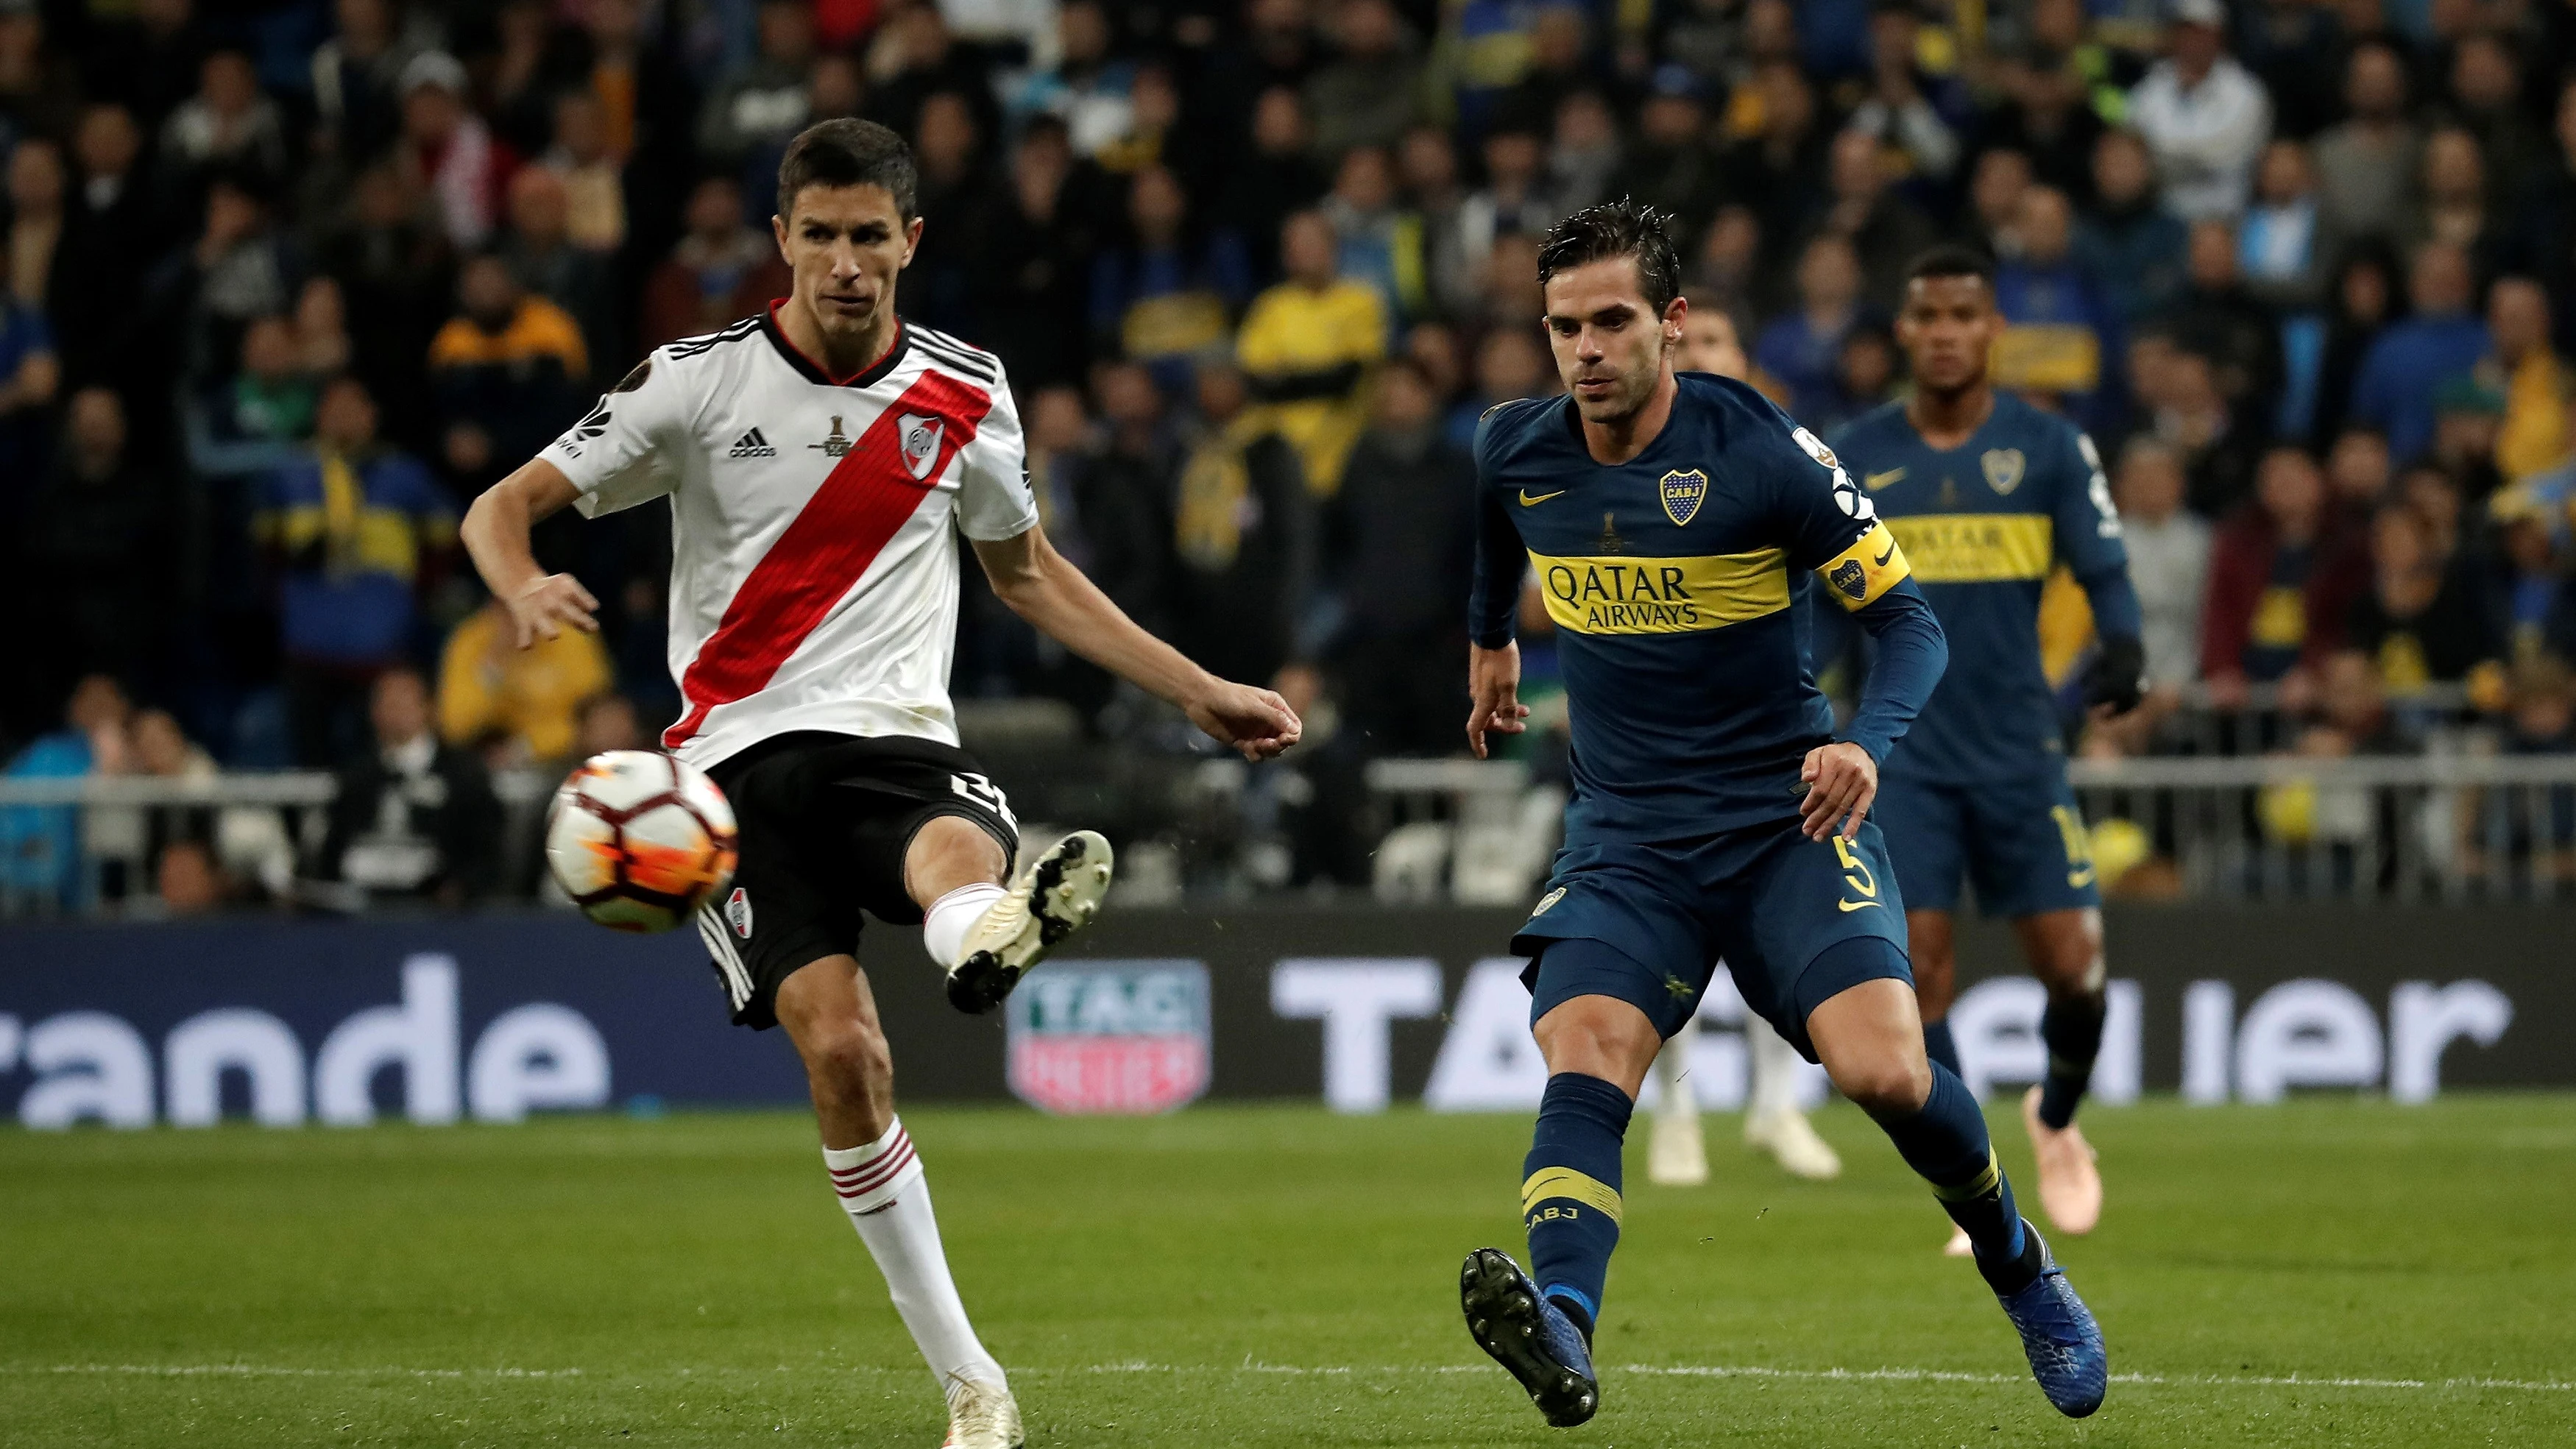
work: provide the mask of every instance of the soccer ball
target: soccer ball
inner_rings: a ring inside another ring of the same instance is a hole
[[[669,756],[643,751],[611,751],[593,757],[572,772],[552,799],[546,833],[546,856],[555,881],[592,922],[624,932],[659,932],[681,924],[726,887],[737,861],[736,817],[722,792],[701,772]]]

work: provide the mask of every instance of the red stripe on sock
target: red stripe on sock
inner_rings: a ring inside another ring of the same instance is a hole
[[[882,411],[743,582],[680,681],[689,712],[663,734],[664,747],[675,749],[698,732],[712,709],[756,694],[866,572],[885,546],[919,507],[957,452],[970,442],[991,405],[991,394],[930,370]],[[905,464],[898,427],[906,414],[937,419],[943,424],[936,455],[924,479],[915,479]]]
[[[915,1160],[916,1156],[907,1142],[900,1151],[878,1161],[883,1170],[862,1179],[847,1183],[836,1183],[837,1194],[845,1199],[863,1196],[890,1181]]]
[[[837,1182],[863,1177],[871,1173],[897,1153],[910,1147],[909,1134],[899,1129],[894,1140],[875,1156],[861,1163],[844,1168],[827,1166],[827,1170]]]

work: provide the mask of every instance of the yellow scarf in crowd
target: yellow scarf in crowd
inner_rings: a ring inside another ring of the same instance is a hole
[[[1220,572],[1232,566],[1238,555],[1250,486],[1246,449],[1265,429],[1254,415],[1246,415],[1204,440],[1191,454],[1180,481],[1175,533],[1177,550],[1185,563],[1204,572]]]

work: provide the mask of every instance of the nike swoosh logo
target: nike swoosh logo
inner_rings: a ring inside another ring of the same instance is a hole
[[[1837,904],[1841,911],[1847,913],[1866,908],[1881,908],[1882,903],[1874,901],[1863,901],[1839,900]]]
[[[1519,500],[1523,507],[1532,506],[1537,504],[1562,495],[1566,490],[1559,490],[1549,493],[1534,496],[1523,488],[1519,493]]]
[[[1865,474],[1863,481],[1864,487],[1871,491],[1876,491],[1902,480],[1907,472],[1906,468],[1901,467],[1883,472]]]
[[[1897,547],[1892,539],[1889,547],[1873,560],[1875,566],[1883,567],[1890,561]]]

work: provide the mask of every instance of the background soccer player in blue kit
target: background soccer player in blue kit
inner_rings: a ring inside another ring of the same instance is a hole
[[[1625,199],[1576,213],[1552,229],[1539,255],[1547,330],[1568,396],[1507,403],[1487,414],[1476,437],[1478,547],[1471,615],[1469,743],[1524,728],[1512,621],[1524,569],[1534,569],[1557,633],[1571,721],[1573,795],[1553,879],[1512,945],[1530,957],[1533,1031],[1550,1072],[1521,1185],[1532,1272],[1492,1247],[1469,1254],[1461,1273],[1462,1306],[1471,1334],[1523,1387],[1552,1425],[1583,1423],[1599,1406],[1589,1346],[1622,1216],[1621,1147],[1638,1089],[1663,1040],[1692,1014],[1721,957],[1745,1000],[1878,1122],[1964,1230],[2051,1403],[2073,1417],[2098,1408],[2108,1377],[2101,1332],[2015,1204],[1974,1101],[1955,1074],[1927,1059],[1905,951],[1903,905],[1871,810],[1880,766],[1939,679],[1947,647],[1896,543],[1830,450],[1746,385],[1705,375],[1676,378],[1671,359],[1686,313],[1664,216]],[[1818,587],[1855,615],[1879,646],[1859,709],[1840,735],[1807,666],[1805,598]]]
[[[2039,1198],[2054,1228],[2087,1234],[2099,1219],[2103,1191],[2093,1152],[2072,1120],[2100,1049],[2107,1003],[2099,897],[2085,824],[2067,780],[2060,717],[2042,664],[2036,626],[2043,584],[2062,563],[2087,593],[2101,647],[2085,684],[2086,703],[2111,715],[2140,702],[2143,622],[2107,480],[2092,442],[2072,424],[1991,387],[1987,357],[2003,329],[1987,260],[1962,248],[1940,248],[1911,265],[1897,330],[1916,385],[1909,401],[1889,404],[1851,423],[1832,443],[1901,545],[1952,646],[1951,665],[1886,774],[1877,807],[1907,908],[1914,974],[1931,1056],[1956,1072],[1960,1063],[1947,1019],[1955,988],[1952,917],[1966,875],[1985,914],[2011,918],[2024,957],[2049,994],[2040,1030],[2049,1052],[2045,1079],[2022,1102],[2039,1172]],[[1954,1233],[1949,1252],[1969,1253],[1967,1237]]]

